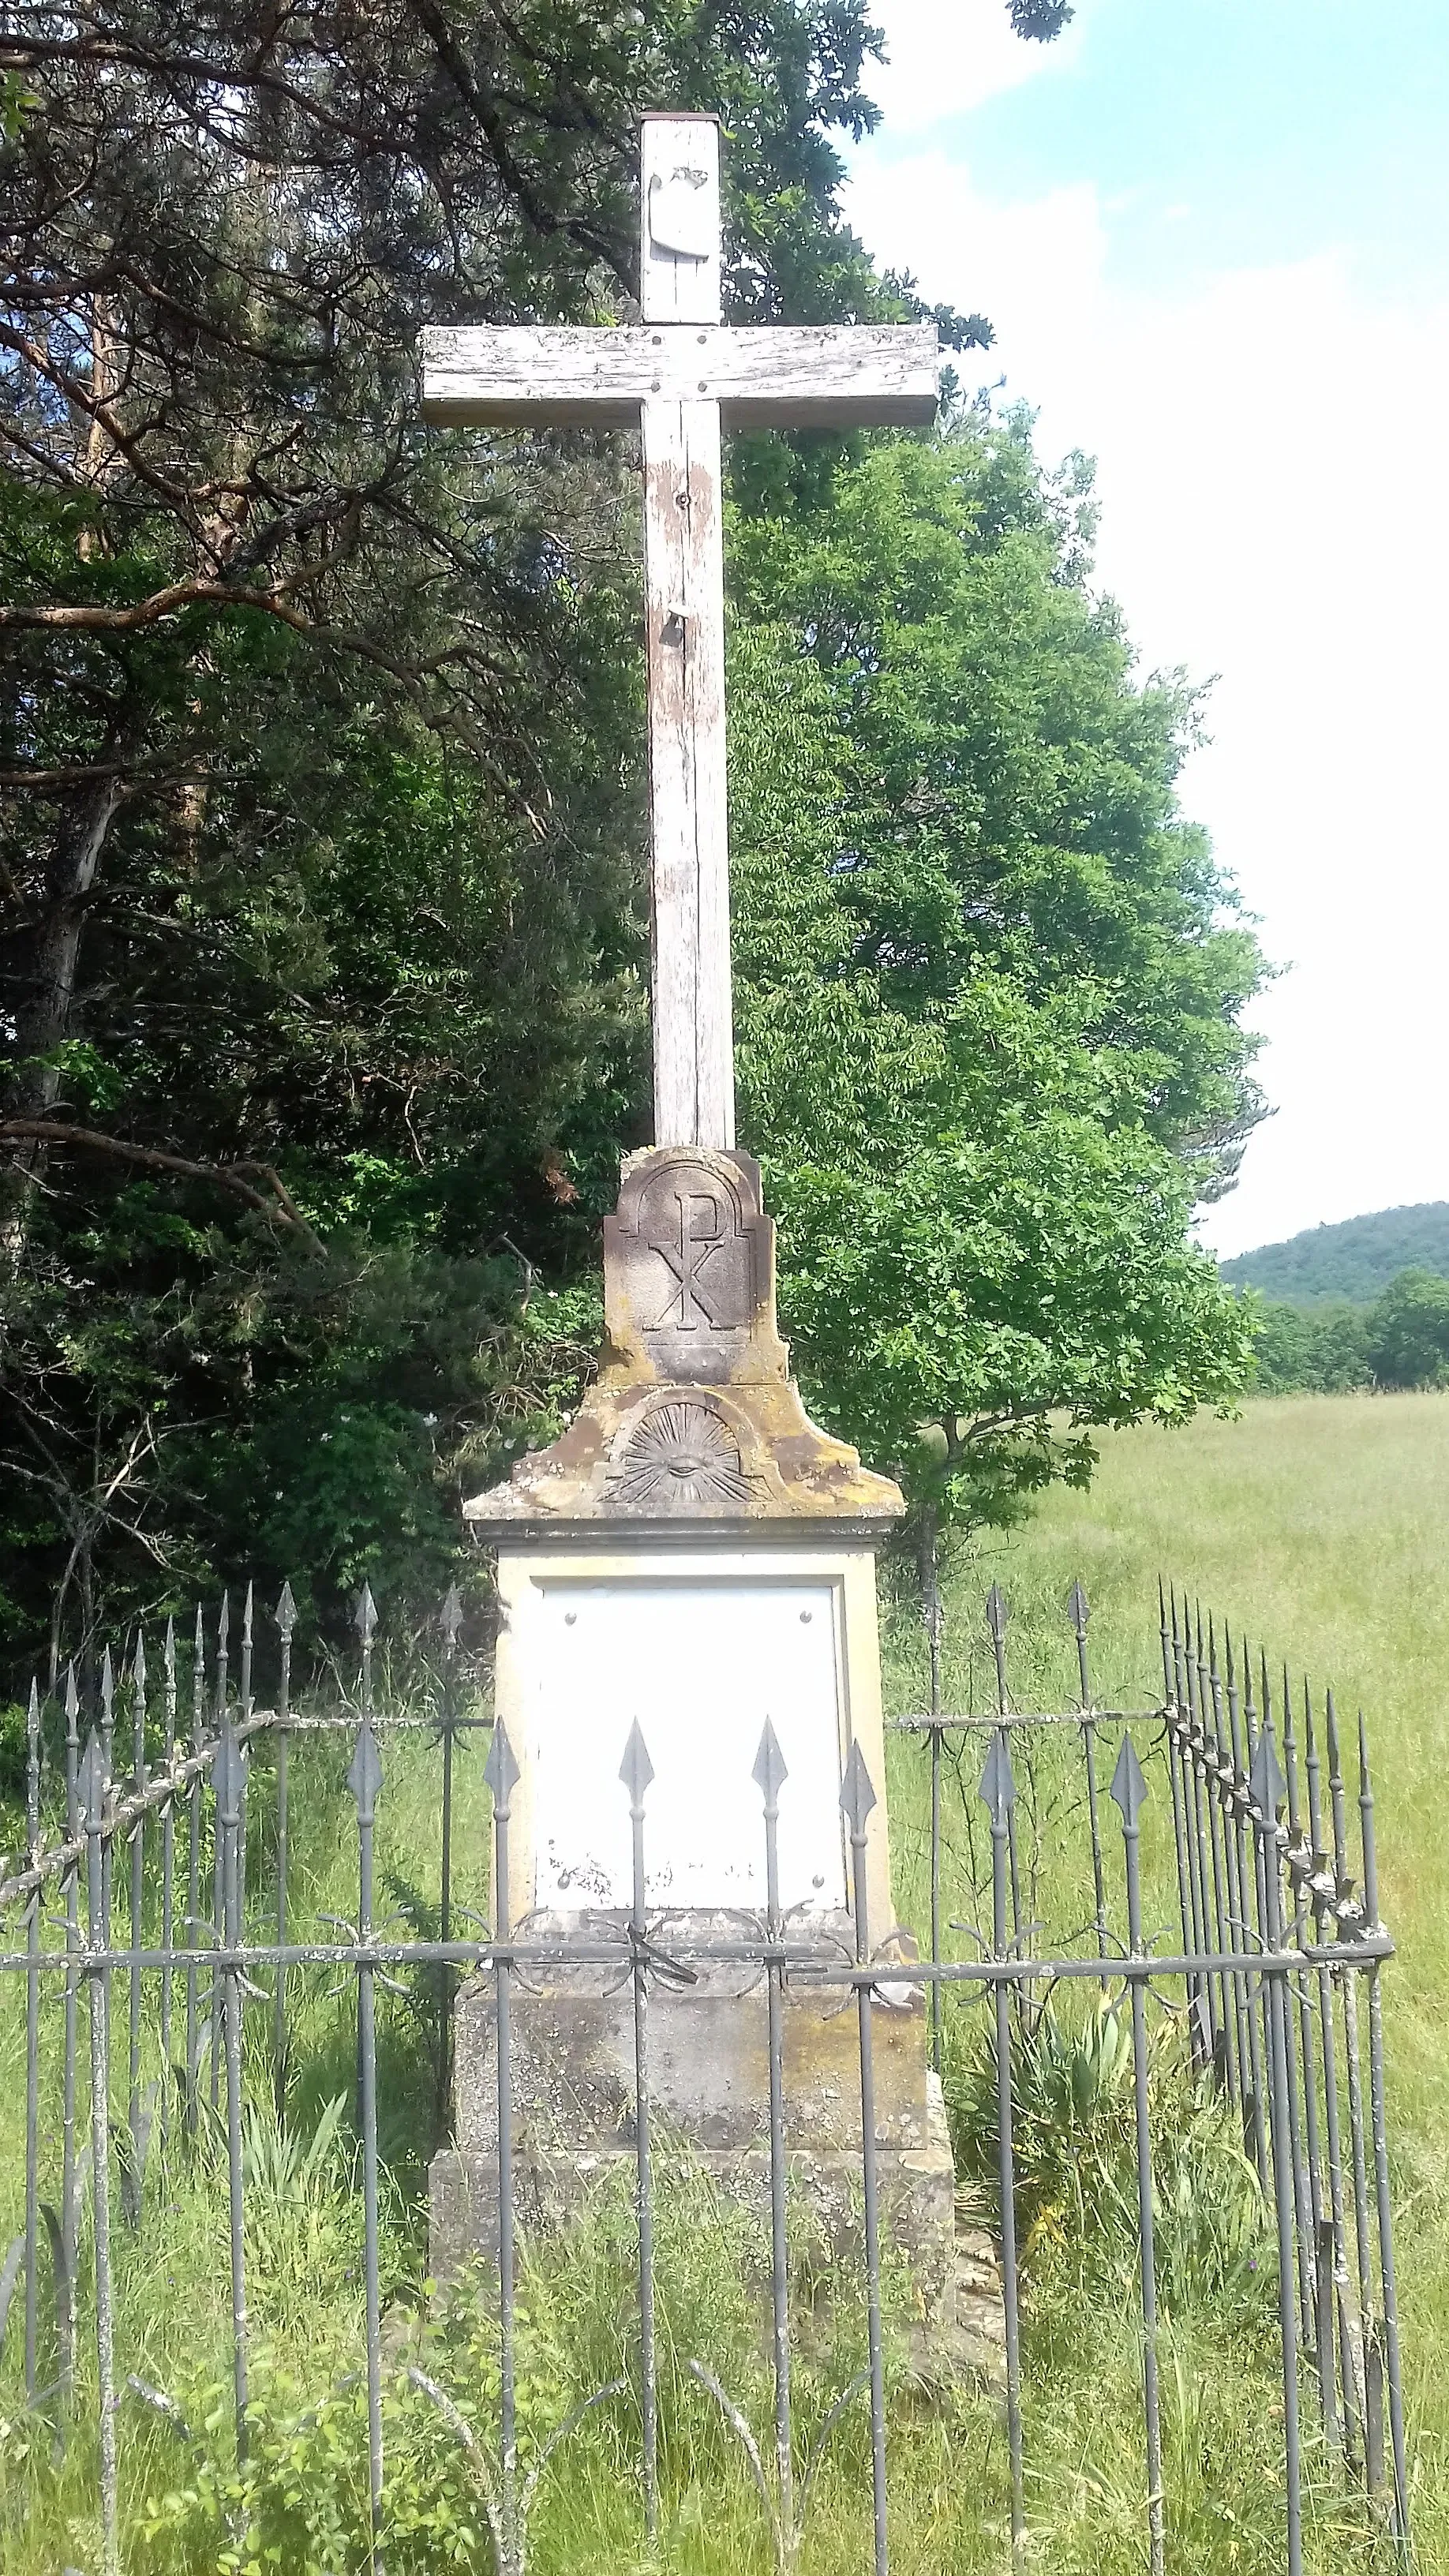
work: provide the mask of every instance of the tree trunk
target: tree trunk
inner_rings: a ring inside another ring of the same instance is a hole
[[[93,781],[79,790],[63,814],[45,876],[41,918],[18,968],[15,1016],[16,1063],[9,1087],[12,1115],[40,1117],[53,1107],[61,1087],[58,1067],[36,1060],[52,1054],[70,1034],[85,910],[109,830],[128,788],[124,774]],[[17,1148],[0,1196],[0,1259],[13,1277],[22,1257],[35,1186],[44,1169],[46,1147],[32,1139]],[[128,725],[123,737],[114,738],[108,749],[120,761],[134,745],[134,729]]]

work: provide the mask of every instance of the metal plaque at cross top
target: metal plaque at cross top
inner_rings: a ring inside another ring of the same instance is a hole
[[[730,1147],[735,1142],[725,738],[721,428],[930,424],[938,399],[938,339],[933,325],[722,326],[719,132],[712,116],[646,116],[641,141],[641,323],[613,328],[514,327],[429,330],[424,336],[424,411],[435,422],[491,427],[570,422],[635,426],[642,430],[653,964],[655,1142]]]

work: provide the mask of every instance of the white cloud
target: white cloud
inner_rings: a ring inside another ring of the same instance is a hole
[[[1207,712],[1213,742],[1190,761],[1183,792],[1259,915],[1269,952],[1292,969],[1256,1007],[1267,1039],[1259,1070],[1278,1112],[1250,1144],[1239,1190],[1205,1221],[1209,1238],[1225,1252],[1368,1208],[1449,1194],[1449,1132],[1443,1076],[1449,973],[1449,803],[1442,784],[1449,689],[1449,526],[1441,496],[1449,417],[1449,309],[1367,302],[1335,258],[1233,272],[1175,300],[1120,288],[1107,263],[1110,217],[1089,188],[1006,206],[977,196],[961,166],[931,152],[888,167],[863,154],[852,188],[851,219],[882,258],[914,269],[927,293],[989,312],[1000,334],[987,371],[1040,409],[1044,451],[1083,446],[1099,458],[1101,580],[1123,601],[1146,666],[1185,663],[1196,678],[1220,675]]]
[[[884,111],[888,138],[920,132],[982,104],[988,99],[1074,61],[1082,43],[1080,22],[1074,20],[1050,46],[1022,39],[1012,31],[1006,0],[876,0],[871,16],[887,38],[887,61],[874,69],[866,87]]]

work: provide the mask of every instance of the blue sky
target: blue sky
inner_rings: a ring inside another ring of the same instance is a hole
[[[1123,0],[1088,1],[1058,63],[1028,86],[999,94],[953,128],[983,187],[1012,196],[1086,180],[1101,189],[1113,212],[1108,275],[1170,291],[1236,265],[1342,247],[1360,282],[1396,295],[1444,278],[1449,257],[1449,10],[1438,0]]]
[[[1214,679],[1207,746],[1188,764],[1183,801],[1210,829],[1283,972],[1254,1012],[1267,1041],[1260,1069],[1276,1113],[1249,1147],[1238,1192],[1205,1219],[1205,1235],[1225,1252],[1375,1206],[1449,1194],[1449,1130],[1442,1077],[1449,979],[1449,793],[1444,788],[1449,690],[1449,0],[1082,0],[1064,38],[1044,49],[1011,36],[1004,0],[876,0],[891,56],[874,84],[886,121],[853,161],[851,215],[879,257],[914,270],[927,293],[991,315],[999,342],[980,372],[1035,408],[1046,453],[1081,445],[1099,459],[1101,582],[1122,601],[1144,662]]]

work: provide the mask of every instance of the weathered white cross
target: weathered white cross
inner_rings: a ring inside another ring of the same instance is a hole
[[[721,426],[921,425],[933,420],[938,396],[938,338],[932,325],[721,328],[719,138],[714,117],[651,115],[642,121],[641,326],[436,329],[424,333],[424,413],[437,422],[491,426],[554,422],[643,424],[656,1143],[728,1146],[735,1142],[725,745]]]

